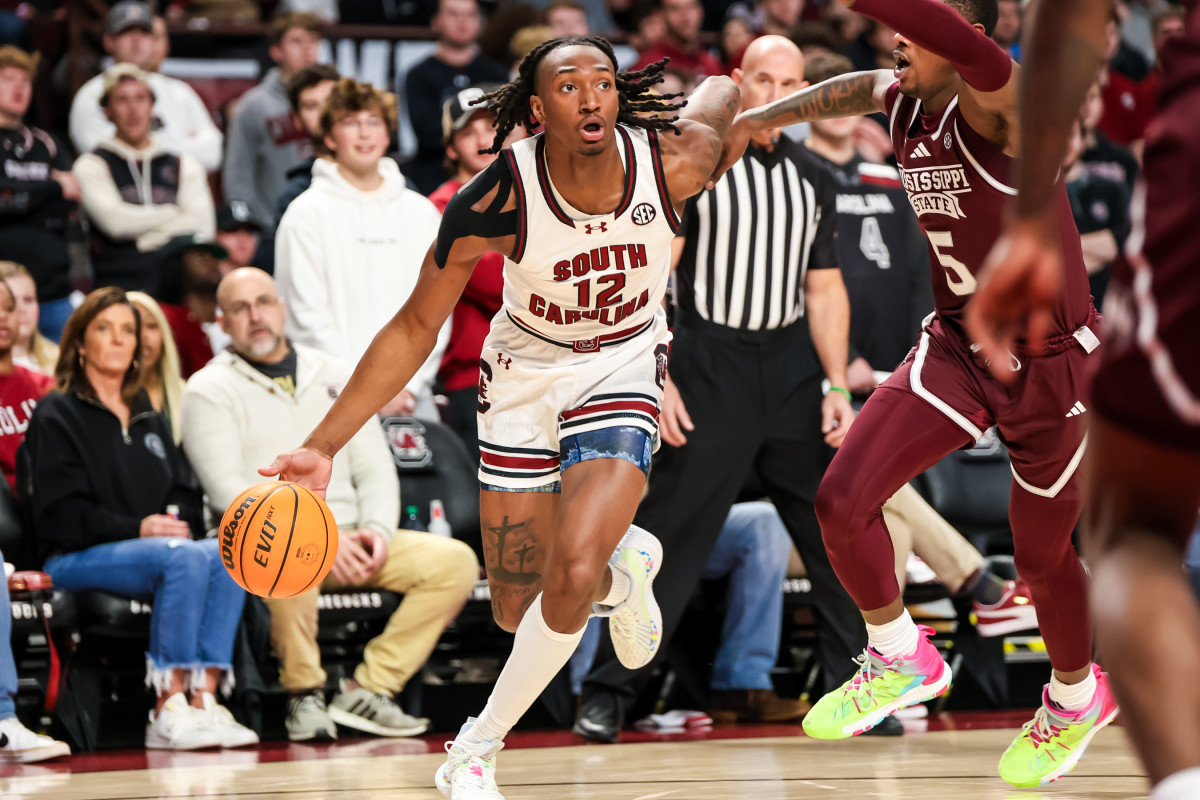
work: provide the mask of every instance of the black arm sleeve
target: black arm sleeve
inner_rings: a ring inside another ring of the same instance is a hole
[[[522,197],[517,198],[518,208],[506,212],[502,210],[513,190],[512,173],[504,154],[460,189],[450,200],[445,209],[439,229],[434,254],[436,264],[440,270],[445,267],[453,244],[460,238],[473,236],[483,238],[498,238],[513,235],[520,236],[521,210]],[[498,188],[494,199],[484,211],[476,211],[473,207],[494,188]],[[522,248],[523,243],[519,241],[514,244],[514,253]]]

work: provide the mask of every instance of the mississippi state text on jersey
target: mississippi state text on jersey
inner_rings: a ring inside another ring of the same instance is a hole
[[[630,338],[647,329],[662,301],[670,269],[670,244],[680,223],[670,201],[656,133],[619,125],[616,129],[617,146],[625,165],[626,181],[622,200],[612,213],[588,216],[570,206],[551,182],[546,164],[542,134],[517,142],[504,152],[514,179],[520,221],[513,253],[505,259],[503,309],[517,326],[536,336],[586,351]]]
[[[921,101],[901,95],[898,82],[888,90],[885,101],[889,119],[890,135],[905,189],[929,245],[935,302],[938,315],[961,335],[965,308],[976,287],[976,276],[1004,227],[1006,203],[1016,194],[1009,177],[1016,161],[967,125],[955,96],[940,115],[924,115]],[[1090,305],[1090,291],[1078,236],[1063,182],[1059,179],[1056,201],[1065,261],[1064,290],[1056,310],[1051,336],[1072,333],[1087,322]]]

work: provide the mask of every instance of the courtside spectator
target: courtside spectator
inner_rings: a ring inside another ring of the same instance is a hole
[[[18,690],[18,675],[14,655],[10,644],[13,615],[8,589],[6,584],[0,588],[0,764],[11,763],[32,763],[70,755],[70,747],[65,743],[30,731],[16,718],[14,701]],[[4,555],[0,552],[0,565]]]
[[[314,15],[305,13],[289,13],[276,18],[271,27],[270,55],[275,64],[260,83],[242,96],[232,115],[227,132],[227,151],[222,173],[224,194],[227,200],[240,201],[248,205],[253,218],[259,225],[273,228],[275,203],[286,185],[287,171],[311,155],[310,139],[305,131],[294,123],[287,94],[287,83],[300,69],[316,63],[322,36],[322,21]]]
[[[1022,0],[997,0],[999,15],[991,38],[1013,58],[1019,62],[1021,53],[1020,46],[1020,41],[1022,18]]]
[[[271,614],[271,638],[281,663],[280,683],[292,694],[286,724],[290,740],[336,738],[335,722],[360,731],[389,737],[424,733],[430,721],[405,714],[394,698],[410,679],[418,676],[446,625],[457,615],[478,577],[478,563],[471,548],[461,541],[396,528],[400,512],[400,487],[391,453],[379,425],[372,419],[338,453],[326,497],[339,528],[339,546],[326,587],[367,586],[399,592],[405,596],[382,633],[368,643],[352,678],[343,678],[329,708],[324,701],[325,676],[316,639],[318,589],[293,598],[266,600]],[[284,335],[286,309],[267,273],[250,267],[229,274],[218,289],[222,323],[233,344],[190,380],[184,394],[184,442],[215,513],[219,513],[250,484],[261,479],[256,470],[320,422],[349,377],[351,368],[322,352],[291,343]]]
[[[228,259],[228,252],[218,243],[200,236],[181,236],[173,240],[163,247],[166,256],[162,269],[162,280],[154,296],[167,320],[178,351],[180,372],[187,379],[230,342],[217,323],[216,290],[223,274],[222,266]]]
[[[1063,167],[1063,173],[1074,219],[1080,236],[1084,262],[1088,274],[1094,303],[1102,306],[1110,275],[1110,267],[1120,256],[1130,232],[1130,194],[1125,184],[1118,180],[1091,169],[1080,159],[1086,146],[1081,124],[1077,122],[1072,130]]]
[[[1147,70],[1132,78],[1126,70],[1118,69],[1118,59],[1122,42],[1118,18],[1113,10],[1108,21],[1109,53],[1109,65],[1103,85],[1103,97],[1104,111],[1098,126],[1112,141],[1129,147],[1140,160],[1146,133],[1146,129],[1154,115],[1156,102],[1151,93],[1152,87],[1146,82]]]
[[[153,128],[171,151],[192,156],[207,172],[220,168],[223,138],[203,102],[186,82],[160,74],[158,70],[167,53],[167,40],[164,23],[159,18],[160,33],[155,32],[156,23],[149,4],[132,0],[123,0],[112,7],[107,18],[104,45],[116,64],[126,62],[134,64],[149,74],[149,82],[156,98],[153,111]],[[105,92],[103,75],[97,75],[84,84],[74,96],[70,113],[70,136],[78,153],[90,153],[102,141],[114,135],[114,126],[101,107],[101,97]]]
[[[553,0],[546,8],[546,22],[553,32],[553,37],[557,37],[573,35],[588,36],[590,32],[586,6],[578,0]]]
[[[412,67],[405,78],[405,94],[408,117],[417,141],[417,153],[404,169],[422,194],[429,194],[443,179],[442,166],[443,150],[440,120],[442,104],[450,94],[473,84],[492,82],[505,83],[509,77],[505,68],[481,55],[476,41],[480,33],[482,22],[477,0],[439,0],[437,13],[432,22],[432,28],[437,37],[437,47],[432,54]]]
[[[246,593],[224,572],[217,539],[203,539],[201,497],[183,453],[176,447],[166,418],[154,411],[145,392],[140,389],[140,325],[137,311],[120,288],[110,287],[94,290],[71,316],[64,330],[55,390],[41,399],[30,423],[26,440],[31,460],[34,522],[40,551],[55,587],[74,592],[101,589],[152,604],[151,637],[147,658],[147,682],[157,694],[156,708],[150,713],[145,736],[146,748],[183,750],[257,743],[257,735],[236,723],[230,713],[216,702],[215,694],[222,678],[232,678],[232,650]]]
[[[16,486],[16,452],[23,438],[31,416],[39,399],[54,387],[54,379],[48,375],[15,365],[13,359],[13,349],[18,336],[18,317],[14,295],[6,283],[0,280],[0,470],[14,491]],[[0,721],[4,715],[4,693],[0,688]],[[0,640],[0,655],[4,652],[7,635]]]
[[[396,162],[384,156],[397,119],[395,96],[351,79],[342,79],[328,98],[320,121],[333,160],[320,159],[313,166],[313,185],[293,202],[284,215],[276,236],[276,271],[280,295],[289,303],[289,333],[296,342],[320,349],[349,365],[357,362],[379,330],[407,300],[416,282],[424,256],[439,226],[441,216],[429,200],[406,187]],[[449,327],[445,325],[429,357],[406,389],[380,411],[385,414],[411,414],[435,420],[439,417],[433,403],[432,386],[447,342]]]
[[[146,393],[154,410],[164,415],[171,429],[175,443],[179,444],[182,438],[181,415],[181,402],[185,383],[180,370],[180,360],[170,326],[159,304],[150,296],[140,292],[128,292],[127,296],[138,308],[141,324],[141,344],[140,355],[142,388]]]
[[[93,152],[79,156],[74,169],[81,184],[83,205],[93,226],[92,250],[96,284],[153,292],[158,283],[161,257],[156,251],[172,237],[183,234],[200,234],[211,238],[215,228],[213,203],[204,169],[188,155],[175,153],[152,129],[152,109],[155,99],[147,74],[132,64],[119,64],[106,71],[100,101],[108,118],[115,123],[116,135],[99,143]]]
[[[790,36],[799,23],[805,7],[805,0],[758,0],[757,7],[758,24],[757,29],[758,34],[774,34],[784,36]]]
[[[311,153],[309,158],[289,170],[285,176],[285,185],[275,204],[273,227],[277,228],[283,214],[294,199],[310,187],[312,179],[312,167],[318,158],[327,158],[330,154],[324,142],[324,134],[321,128],[321,116],[327,99],[341,77],[335,68],[328,65],[314,64],[298,71],[288,83],[287,93],[294,125],[305,132],[310,141]]]
[[[726,74],[726,68],[700,41],[701,26],[704,18],[704,9],[698,0],[662,0],[662,19],[665,26],[665,35],[642,52],[634,68],[639,69],[664,58],[669,58],[671,68],[693,73],[698,81],[710,76]]]
[[[441,408],[443,421],[461,437],[474,458],[478,457],[477,409],[478,403],[479,363],[484,339],[489,331],[492,317],[500,310],[502,303],[504,256],[493,252],[480,258],[453,312],[449,340],[438,373],[438,392],[447,398],[447,404]],[[495,161],[497,154],[481,154],[478,150],[491,147],[495,133],[493,127],[496,117],[486,104],[471,105],[496,86],[467,87],[445,102],[442,120],[444,135],[446,167],[452,176],[430,196],[430,200],[442,213],[453,196],[466,182]],[[509,139],[516,140],[521,136],[514,135]]]
[[[0,261],[0,279],[6,282],[15,297],[18,323],[17,341],[13,349],[14,364],[53,376],[59,355],[59,346],[37,330],[40,312],[34,280],[23,265],[9,261]]]
[[[236,200],[220,205],[216,211],[216,230],[215,239],[229,254],[222,264],[222,276],[236,268],[252,265],[262,236],[262,227],[251,213],[249,206],[245,202]]]
[[[73,289],[69,279],[70,261],[67,245],[67,227],[76,216],[81,195],[79,182],[71,171],[72,157],[62,142],[43,130],[22,124],[32,98],[33,81],[37,73],[39,58],[9,45],[0,48],[0,254],[3,258],[23,263],[34,276],[42,309],[41,326],[44,334],[56,340],[72,310],[68,296]]]
[[[1124,183],[1131,196],[1140,170],[1138,161],[1129,148],[1113,142],[1098,126],[1104,112],[1103,91],[1100,82],[1095,82],[1089,90],[1082,106],[1080,116],[1085,144],[1082,160],[1090,171]]]

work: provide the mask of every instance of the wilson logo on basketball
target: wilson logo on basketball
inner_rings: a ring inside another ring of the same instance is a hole
[[[257,498],[253,496],[248,496],[235,511],[231,521],[223,528],[221,540],[221,549],[222,561],[228,570],[233,570],[235,566],[233,554],[234,539],[241,519],[249,508],[257,502]]]
[[[655,219],[656,215],[656,211],[652,204],[646,203],[640,203],[632,212],[631,217],[636,225],[647,225]]]
[[[320,556],[320,549],[314,544],[309,544],[298,547],[295,553],[295,558],[306,566],[314,564]]]

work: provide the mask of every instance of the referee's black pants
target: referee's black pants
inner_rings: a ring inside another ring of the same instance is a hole
[[[834,574],[823,544],[813,505],[815,493],[833,452],[824,442],[821,430],[822,370],[814,350],[805,319],[782,330],[743,333],[699,319],[678,323],[668,368],[695,426],[680,449],[663,444],[654,457],[647,492],[634,522],[659,538],[664,546],[663,564],[653,587],[663,614],[664,636],[660,656],[697,587],[712,548],[752,468],[756,469],[806,565],[818,619],[819,657],[827,689],[833,688],[852,672],[852,660],[866,645],[865,629],[859,611]],[[584,700],[598,692],[618,693],[626,710],[650,678],[653,664],[632,673],[618,662],[605,627],[594,665],[583,686]]]

